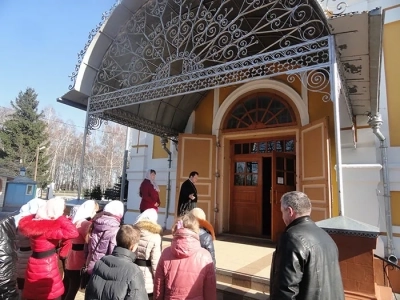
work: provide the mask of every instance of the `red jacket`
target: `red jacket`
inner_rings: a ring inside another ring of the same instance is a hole
[[[216,300],[216,276],[213,261],[209,252],[201,247],[198,234],[184,228],[178,230],[174,235],[171,246],[167,248],[163,251],[156,270],[154,285],[154,300],[178,300],[182,299],[193,300]]]
[[[142,198],[140,206],[140,211],[142,212],[146,210],[147,209],[154,208],[157,212],[158,210],[158,206],[156,206],[156,202],[159,206],[160,204],[159,194],[157,190],[155,190],[150,180],[146,179],[144,179],[140,187],[140,195]]]
[[[34,216],[28,216],[21,219],[19,223],[19,229],[21,233],[30,238],[32,251],[37,252],[42,252],[54,249],[58,246],[60,241],[62,246],[59,252],[60,257],[65,258],[71,248],[70,239],[76,238],[79,234],[76,228],[68,218],[62,216],[55,220],[33,220]],[[64,292],[64,288],[58,267],[58,255],[56,253],[44,258],[29,258],[27,267],[23,297],[29,299],[36,299],[40,300],[55,299],[61,296]]]

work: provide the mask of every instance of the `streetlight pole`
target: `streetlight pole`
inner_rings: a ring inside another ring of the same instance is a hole
[[[39,155],[39,151],[44,149],[47,147],[43,146],[41,147],[39,146],[41,145],[37,146],[36,153],[35,167],[34,174],[34,181],[36,181],[37,175],[38,163]]]

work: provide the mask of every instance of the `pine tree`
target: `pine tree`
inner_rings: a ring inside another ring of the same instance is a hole
[[[35,169],[36,159],[36,154],[38,147],[48,148],[49,144],[46,123],[42,120],[43,112],[38,110],[39,101],[37,99],[38,96],[34,89],[28,88],[23,92],[21,91],[15,101],[11,101],[11,105],[15,110],[4,123],[0,131],[0,137],[5,155],[0,160],[0,164],[7,166],[11,170],[17,173],[22,165],[26,168],[28,177],[33,178]],[[37,173],[37,178],[38,186],[43,187],[47,185],[48,177],[48,157],[45,153],[46,149],[42,149],[39,154]]]

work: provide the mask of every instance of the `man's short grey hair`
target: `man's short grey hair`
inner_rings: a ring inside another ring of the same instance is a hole
[[[281,203],[283,207],[288,208],[286,207],[291,207],[296,213],[297,215],[301,216],[306,215],[310,215],[311,211],[311,202],[307,195],[304,193],[297,191],[293,191],[284,194],[281,199]]]

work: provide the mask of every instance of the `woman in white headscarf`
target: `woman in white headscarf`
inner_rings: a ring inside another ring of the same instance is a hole
[[[58,299],[64,292],[64,287],[58,265],[58,256],[62,259],[66,257],[71,248],[71,239],[76,238],[79,234],[76,228],[68,218],[64,216],[65,202],[63,198],[52,198],[39,208],[36,215],[30,215],[22,218],[19,222],[19,231],[24,235],[30,238],[32,251],[32,255],[29,257],[26,273],[25,284],[23,292],[23,297],[29,299]],[[57,255],[56,249],[61,243],[61,247]]]
[[[141,213],[136,220],[135,226],[140,230],[140,239],[138,247],[136,251],[136,258],[135,263],[139,266],[143,273],[145,281],[145,286],[149,299],[151,300],[153,296],[153,287],[154,285],[153,280],[159,259],[161,255],[161,238],[162,230],[161,226],[157,223],[158,215],[156,209],[148,209]]]
[[[19,222],[23,217],[36,214],[40,206],[44,205],[46,202],[45,200],[38,198],[34,198],[20,208],[19,214],[14,216],[15,222],[17,229],[16,241],[17,249],[17,258],[18,258],[16,267],[17,269],[17,280],[18,288],[21,292],[24,287],[26,267],[27,267],[28,260],[32,253],[30,239],[22,234],[18,229]]]
[[[158,208],[160,204],[159,194],[160,190],[155,180],[156,175],[156,171],[152,169],[151,169],[146,172],[145,178],[142,183],[140,187],[140,193],[139,191],[140,196],[142,199],[140,205],[140,212],[142,213],[146,210],[152,208],[158,211]]]
[[[89,229],[92,223],[90,221],[94,216],[99,207],[96,201],[92,200],[88,200],[81,204],[77,209],[72,220],[73,223],[76,227],[79,233],[78,237],[72,240],[72,248],[66,259],[63,283],[64,283],[65,291],[62,297],[63,300],[74,300],[77,293],[80,287],[80,282],[81,276],[80,272],[86,263],[85,246],[87,243],[86,239],[88,234]]]

